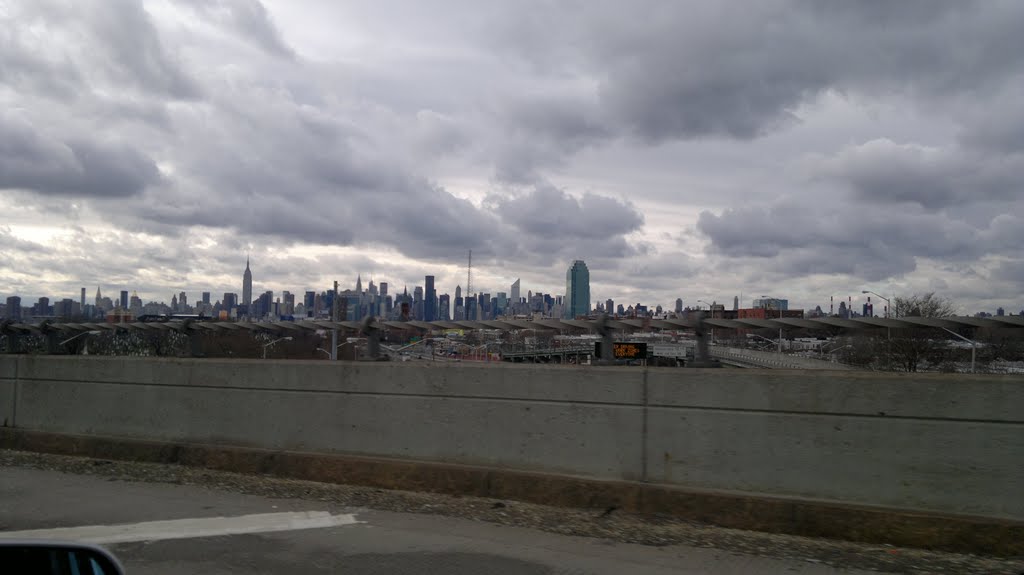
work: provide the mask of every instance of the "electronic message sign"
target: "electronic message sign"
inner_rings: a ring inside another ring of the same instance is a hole
[[[644,359],[648,359],[648,350],[647,343],[643,342],[639,343],[627,342],[613,342],[613,349],[614,358],[623,360]],[[602,357],[601,352],[601,342],[595,342],[595,356],[599,358]]]

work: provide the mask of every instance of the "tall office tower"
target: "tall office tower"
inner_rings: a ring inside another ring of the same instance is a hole
[[[230,316],[231,310],[235,309],[238,305],[238,298],[237,294],[233,293],[224,293],[222,301],[222,309],[227,310]]]
[[[58,302],[55,302],[53,306],[53,315],[59,318],[68,318],[72,316],[72,308],[73,300],[66,298]]]
[[[293,315],[295,308],[295,294],[293,294],[288,291],[283,291],[283,310],[280,312],[285,315]]]
[[[475,318],[478,320],[484,320],[491,319],[490,312],[490,294],[482,293],[477,296],[476,314]]]
[[[310,310],[314,309],[316,295],[317,295],[315,291],[308,290],[305,291],[303,303],[308,315],[309,315]]]
[[[439,303],[438,308],[438,320],[449,321],[450,317],[450,294],[441,294],[438,299]]]
[[[187,313],[188,309],[187,298],[186,294],[183,290],[179,295],[178,302],[181,313]]]
[[[493,307],[494,311],[493,312],[495,316],[502,314],[506,314],[509,304],[509,300],[505,292],[499,292],[494,300],[495,304]]]
[[[242,304],[248,307],[252,304],[252,273],[249,264],[249,258],[247,257],[246,267],[243,276],[242,300]]]
[[[362,289],[361,274],[357,274],[357,281],[356,285],[355,290],[358,294],[362,294]]]
[[[82,286],[81,290],[80,301],[80,305],[83,310],[84,310],[86,303],[86,288]]]
[[[605,313],[610,316],[615,315],[614,305],[614,301],[610,298],[605,301]]]
[[[18,296],[9,296],[6,301],[7,318],[9,319],[20,320],[22,316],[21,309],[21,298]]]
[[[383,301],[388,295],[388,282],[381,282],[379,285],[379,294]]]
[[[677,298],[675,302],[675,313],[680,314],[678,313],[682,313],[683,309],[683,302],[681,298]]]
[[[120,307],[123,309],[128,309],[129,305],[129,296],[127,290],[120,290]]]
[[[202,299],[202,303],[205,305],[209,305],[211,302],[211,293],[208,291],[206,291],[201,294]]]
[[[425,278],[424,308],[423,321],[434,321],[436,318],[436,314],[437,296],[434,285],[435,276],[431,275],[427,275]]]
[[[518,278],[511,284],[510,295],[510,299],[513,305],[520,303],[520,279]]]
[[[129,299],[129,309],[133,315],[137,317],[142,314],[142,310],[143,306],[141,298],[138,297],[137,293],[133,290],[131,297]]]
[[[95,298],[95,304],[97,308],[101,307],[102,302],[102,298],[100,288],[98,285]]]
[[[377,293],[378,288],[377,287],[374,283],[371,276],[371,278],[368,287],[367,292],[371,297],[375,297],[376,296],[378,292]]]
[[[424,291],[422,286],[415,286],[413,294],[411,311],[411,319],[418,320],[423,320],[424,304]]]
[[[588,268],[583,260],[575,260],[566,273],[566,295],[563,308],[563,317],[570,319],[588,315],[590,311],[590,278]]]
[[[172,313],[174,313],[178,311],[178,302],[177,295],[172,294],[171,304],[170,305]]]

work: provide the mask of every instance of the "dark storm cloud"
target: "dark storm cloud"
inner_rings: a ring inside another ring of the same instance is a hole
[[[20,189],[31,190],[44,195],[69,195],[87,197],[123,197],[135,195],[160,180],[159,172],[152,160],[128,145],[117,143],[105,143],[95,140],[76,137],[64,139],[40,132],[26,120],[14,114],[0,115],[0,189]]]

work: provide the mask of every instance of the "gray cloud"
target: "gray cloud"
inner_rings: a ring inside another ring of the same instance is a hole
[[[1024,167],[1024,155],[1001,156],[955,147],[943,149],[912,144],[898,144],[888,139],[879,139],[844,149],[831,158],[815,158],[810,169],[820,177],[830,178],[848,185],[855,191],[855,200],[878,204],[915,204],[933,210],[966,203],[1014,199],[1020,192],[1019,173]]]
[[[643,224],[643,217],[633,206],[613,198],[587,193],[578,199],[550,185],[540,185],[520,196],[493,196],[492,200],[495,208],[504,221],[515,227],[519,233],[550,241],[557,241],[567,238],[591,240],[627,234],[639,230]]]
[[[122,143],[107,143],[75,137],[64,139],[41,133],[25,120],[14,114],[8,113],[0,116],[0,189],[27,189],[46,195],[55,194],[100,197],[123,197],[138,194],[145,188],[158,182],[161,176],[153,162],[135,149]]]
[[[199,89],[194,80],[184,71],[181,63],[165,50],[160,37],[143,5],[133,0],[101,0],[85,7],[75,16],[82,17],[91,36],[91,44],[102,50],[99,58],[90,58],[91,62],[98,63],[117,83],[128,83],[143,91],[157,93],[171,98],[188,99],[198,97]]]
[[[719,216],[705,210],[700,216],[697,228],[708,237],[714,252],[733,257],[760,259],[766,271],[784,276],[797,277],[815,274],[848,274],[875,281],[910,273],[916,269],[918,258],[967,260],[979,257],[993,248],[980,230],[943,214],[909,210],[898,212],[874,207],[871,213],[860,212],[844,204],[840,210],[829,210],[828,206],[809,208],[781,203],[770,208],[728,209]]]
[[[262,2],[258,0],[175,0],[179,3],[188,6],[201,16],[221,23],[238,33],[246,40],[274,55],[290,59],[295,57],[294,50],[285,42]]]

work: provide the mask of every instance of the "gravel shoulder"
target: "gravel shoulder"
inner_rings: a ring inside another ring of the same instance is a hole
[[[729,529],[669,517],[631,514],[615,509],[566,509],[512,501],[400,491],[240,474],[174,465],[102,460],[47,454],[0,450],[0,467],[18,467],[103,477],[110,480],[191,485],[217,490],[276,498],[321,501],[343,506],[387,511],[432,514],[534,529],[561,534],[602,538],[618,542],[657,546],[684,545],[759,556],[799,560],[845,568],[909,574],[1024,575],[1024,557],[1008,558],[982,557],[876,545]]]

